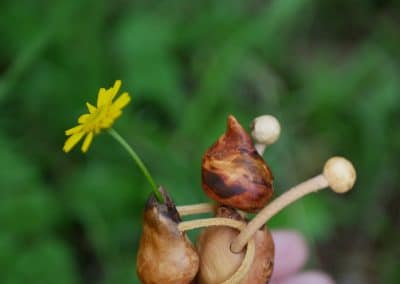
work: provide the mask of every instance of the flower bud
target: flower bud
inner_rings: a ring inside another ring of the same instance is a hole
[[[178,224],[181,220],[174,204],[165,191],[161,189],[165,202],[164,204],[159,204],[153,194],[149,199],[145,209],[143,231],[140,242],[137,258],[137,272],[142,283],[149,284],[188,284],[194,279],[197,273],[199,265],[199,257],[194,247],[184,232],[178,231]]]

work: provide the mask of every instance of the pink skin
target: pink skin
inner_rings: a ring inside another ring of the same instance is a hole
[[[301,272],[300,270],[305,264],[309,255],[307,243],[301,235],[295,231],[285,230],[272,231],[272,235],[275,243],[275,262],[273,275],[270,284],[333,284],[335,283],[331,277],[320,271],[307,271]]]

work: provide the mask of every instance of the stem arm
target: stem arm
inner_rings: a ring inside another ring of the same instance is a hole
[[[261,210],[248,224],[233,241],[231,245],[232,252],[236,253],[241,251],[247,243],[260,228],[262,226],[273,216],[288,205],[298,199],[309,193],[318,191],[319,190],[328,187],[328,183],[323,175],[319,175],[302,183],[290,189],[274,200]]]
[[[177,211],[179,212],[180,216],[183,216],[195,214],[199,214],[211,212],[214,210],[214,205],[209,203],[201,203],[192,205],[177,206]]]
[[[134,161],[142,172],[151,186],[156,198],[159,202],[163,204],[164,200],[162,196],[148,170],[140,158],[132,148],[126,141],[122,136],[120,136],[118,132],[112,128],[111,127],[108,131],[108,132],[129,154]]]

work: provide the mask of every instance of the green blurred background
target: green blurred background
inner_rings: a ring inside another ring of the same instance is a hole
[[[309,0],[253,1],[226,0],[214,1],[42,0],[22,1],[1,0],[0,8],[0,284],[138,283],[135,271],[135,259],[141,228],[141,216],[150,187],[121,147],[106,134],[96,137],[87,155],[81,154],[78,149],[67,155],[62,152],[65,129],[74,126],[78,115],[85,112],[84,102],[95,102],[99,87],[110,87],[116,79],[123,79],[122,89],[131,94],[133,100],[115,126],[141,155],[157,181],[166,187],[179,205],[208,201],[200,187],[200,165],[203,152],[224,131],[226,116],[232,112],[247,127],[256,115],[267,113],[275,115],[281,121],[282,133],[278,142],[267,150],[265,157],[275,175],[276,197],[289,187],[320,172],[325,161],[332,155],[343,155],[353,161],[358,171],[358,181],[353,191],[341,197],[327,190],[305,198],[278,215],[270,224],[270,228],[294,228],[304,233],[311,244],[312,255],[308,267],[326,270],[339,283],[400,283],[400,199],[398,162],[400,157],[400,5],[398,1],[370,0],[313,1]]]

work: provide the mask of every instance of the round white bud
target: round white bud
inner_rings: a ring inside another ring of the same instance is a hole
[[[356,180],[356,172],[354,167],[351,162],[346,159],[342,157],[331,157],[325,164],[323,171],[323,175],[326,179],[330,187],[337,193],[344,193],[352,188]]]
[[[254,119],[251,128],[251,133],[256,142],[262,144],[268,145],[272,144],[279,138],[280,132],[280,125],[278,120],[274,116],[268,115],[263,115]]]

